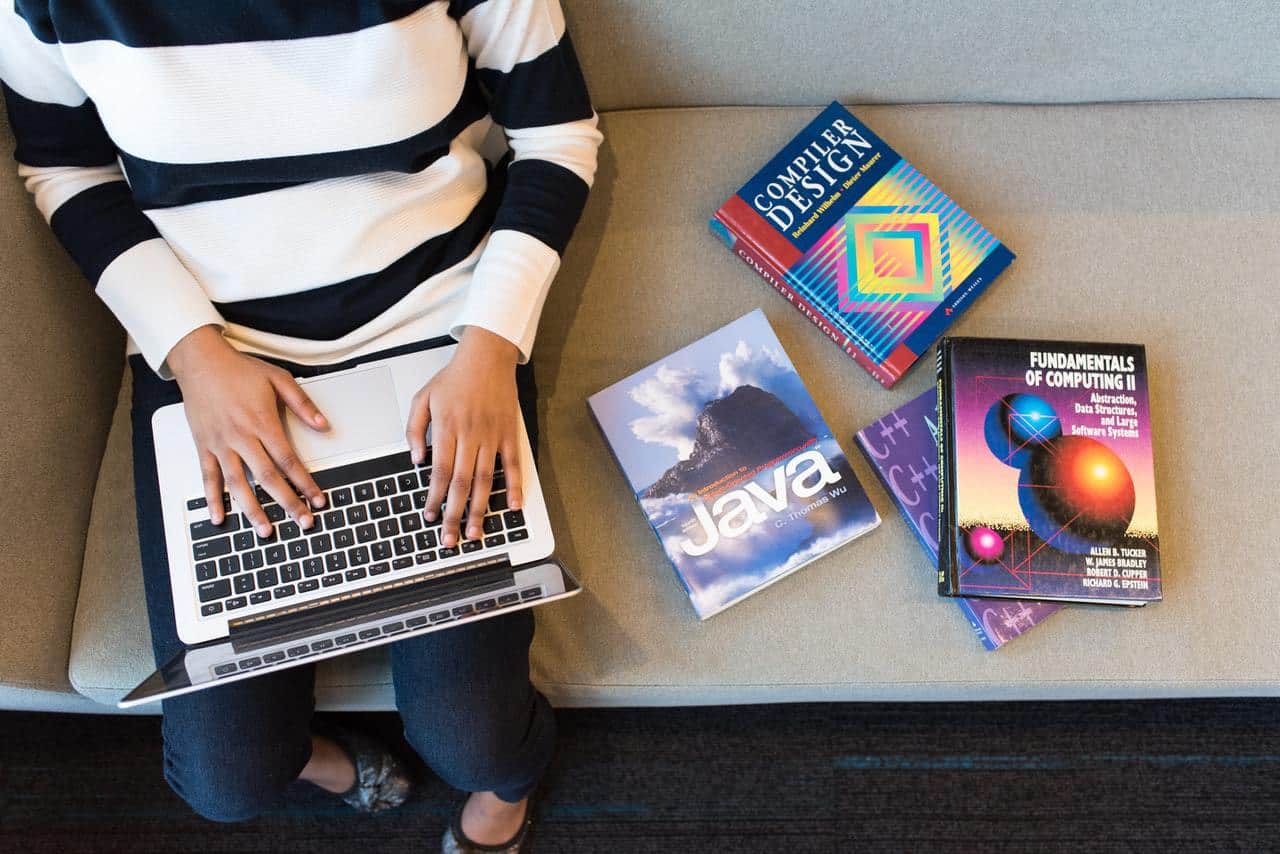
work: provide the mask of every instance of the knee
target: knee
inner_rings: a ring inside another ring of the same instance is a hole
[[[164,751],[164,776],[171,789],[199,815],[209,820],[219,822],[237,822],[249,820],[280,805],[285,789],[296,778],[299,769],[270,755],[258,755],[227,745],[224,749],[193,739],[172,739],[166,735]]]

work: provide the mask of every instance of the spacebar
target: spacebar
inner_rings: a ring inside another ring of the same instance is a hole
[[[400,473],[414,469],[409,451],[405,451],[386,456],[362,461],[321,471],[313,472],[313,477],[319,487],[323,490]]]

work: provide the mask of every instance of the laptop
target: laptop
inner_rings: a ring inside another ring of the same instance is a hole
[[[523,420],[518,421],[523,500],[520,511],[508,508],[503,470],[499,464],[481,538],[447,548],[441,544],[439,519],[430,524],[422,517],[432,459],[413,465],[404,435],[412,397],[428,379],[447,364],[457,345],[448,344],[372,360],[349,368],[298,380],[329,421],[330,429],[317,433],[286,411],[285,431],[327,498],[313,528],[304,532],[260,486],[255,490],[275,528],[271,537],[262,539],[225,494],[226,519],[216,527],[210,520],[197,454],[181,402],[156,410],[152,422],[175,619],[183,649],[117,703],[127,708],[452,627],[571,596],[582,588],[553,556],[554,540]]]

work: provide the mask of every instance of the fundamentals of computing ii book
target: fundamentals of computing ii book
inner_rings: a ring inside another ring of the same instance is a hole
[[[707,618],[877,526],[880,521],[840,447],[761,311],[756,310],[589,398],[589,407],[700,618]]]
[[[938,554],[938,426],[937,390],[931,389],[899,407],[857,433],[857,442],[935,567]],[[1063,607],[1058,604],[1033,601],[957,598],[955,602],[986,649],[995,650],[1042,622]]]
[[[833,102],[716,212],[711,221],[711,230],[812,322],[887,388],[896,383],[919,357],[1013,260],[1013,253],[842,105]]]
[[[1161,560],[1157,523],[1151,423],[1144,347],[1128,344],[964,338],[944,338],[939,347],[938,369],[940,478],[939,592],[945,595],[993,597],[1138,605],[1162,598]]]

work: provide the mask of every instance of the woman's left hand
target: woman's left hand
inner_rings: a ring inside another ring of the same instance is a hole
[[[497,456],[501,456],[510,509],[521,509],[523,496],[518,437],[520,413],[515,375],[519,352],[513,343],[481,327],[466,327],[451,361],[414,395],[406,433],[414,462],[419,464],[427,454],[426,431],[430,425],[432,466],[424,517],[433,523],[443,510],[442,546],[455,547],[464,539],[483,538],[483,519],[487,511]],[[466,520],[462,519],[471,497]]]

